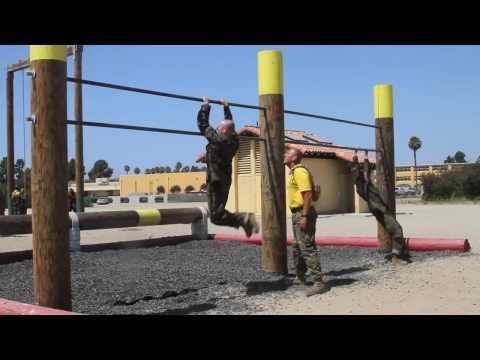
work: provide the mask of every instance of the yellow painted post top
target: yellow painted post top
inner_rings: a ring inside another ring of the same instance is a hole
[[[55,60],[66,61],[67,57],[67,45],[30,45],[30,61],[41,60]]]
[[[159,225],[161,222],[161,214],[159,210],[155,209],[137,209],[136,211],[139,217],[139,221],[138,226],[155,225]]]
[[[276,94],[283,94],[283,59],[281,51],[271,50],[259,51],[257,56],[258,64],[258,87],[259,95]]]
[[[375,118],[393,118],[393,89],[392,85],[386,84],[380,84],[374,86],[374,114]]]

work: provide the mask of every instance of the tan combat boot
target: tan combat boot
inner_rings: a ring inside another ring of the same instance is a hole
[[[246,213],[244,217],[243,225],[242,227],[244,228],[247,238],[251,237],[252,233],[258,233],[259,231],[259,227],[254,214],[252,213]]]
[[[306,291],[306,296],[309,297],[315,295],[322,294],[330,290],[330,287],[326,282],[322,281],[316,281],[310,289]]]

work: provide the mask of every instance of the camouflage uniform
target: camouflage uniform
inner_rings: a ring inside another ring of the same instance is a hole
[[[381,224],[390,235],[392,239],[392,254],[399,255],[406,255],[405,240],[402,227],[396,219],[392,211],[382,199],[376,186],[370,181],[370,164],[366,158],[364,164],[364,168],[363,170],[358,162],[358,158],[354,156],[352,171],[354,175],[354,179],[356,186],[358,195],[367,202],[369,209],[375,217],[377,221]]]
[[[316,222],[318,216],[315,208],[311,206],[306,216],[307,223],[305,231],[301,229],[299,223],[302,217],[303,209],[303,200],[299,203],[299,197],[294,202],[295,194],[307,188],[314,189],[313,179],[310,172],[306,167],[301,164],[296,164],[291,168],[287,186],[289,203],[292,201],[300,207],[290,208],[292,215],[292,225],[294,236],[294,242],[292,246],[292,252],[294,265],[296,270],[297,279],[304,279],[307,272],[312,276],[314,283],[321,283],[323,278],[317,247],[315,242]],[[302,183],[297,182],[302,178],[295,177],[296,170],[302,168],[309,174],[307,179],[303,179]]]
[[[316,224],[317,214],[314,208],[312,207],[309,212],[307,219],[307,227],[305,231],[301,229],[298,223],[300,221],[302,213],[302,209],[292,211],[292,221],[294,237],[294,242],[292,246],[292,251],[294,264],[296,271],[297,277],[304,277],[307,271],[308,270],[314,282],[322,281],[323,277],[317,248],[315,241]]]
[[[207,177],[206,181],[207,185],[208,204],[210,213],[210,219],[213,224],[238,228],[244,224],[244,220],[246,213],[231,213],[225,209],[232,180],[232,160],[236,153],[239,147],[239,136],[234,132],[227,135],[219,134],[209,123],[210,104],[203,104],[198,114],[197,122],[200,132],[207,138],[208,142],[206,149]],[[228,106],[224,106],[224,113],[225,119],[232,120],[232,115]]]

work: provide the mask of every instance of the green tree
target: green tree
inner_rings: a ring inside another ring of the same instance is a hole
[[[76,173],[76,168],[75,159],[71,158],[68,164],[68,181],[75,181]]]
[[[181,192],[181,187],[177,185],[173,185],[170,190],[170,193],[177,193]]]
[[[151,174],[152,173],[151,169],[147,169],[149,168],[145,169],[144,173],[147,174]]]
[[[197,166],[193,165],[192,165],[190,169],[190,172],[195,172],[199,171],[199,168]]]
[[[130,170],[130,166],[129,165],[125,165],[124,167],[124,171],[126,172],[127,176]]]
[[[7,159],[8,158],[4,157],[3,158],[0,162],[0,184],[6,184],[7,180],[6,173],[6,165]]]
[[[137,175],[141,173],[141,172],[140,168],[136,167],[134,170],[134,173]]]
[[[109,178],[111,177],[113,173],[113,169],[108,166],[108,162],[104,160],[97,160],[94,164],[93,168],[89,171],[88,175],[90,180],[94,180],[97,178]]]
[[[413,151],[414,157],[415,180],[415,185],[417,193],[418,191],[418,186],[417,171],[417,167],[416,152],[420,149],[422,145],[422,141],[417,137],[416,136],[412,136],[409,141],[408,143],[408,147]]]
[[[186,166],[180,171],[185,172],[189,172],[190,171],[190,167],[188,166]]]
[[[17,160],[14,165],[14,176],[17,181],[23,181],[23,175],[24,171],[25,163],[23,159],[17,159]]]
[[[455,161],[455,159],[449,155],[448,155],[446,159],[445,161],[444,159],[444,163],[454,163]]]
[[[480,156],[479,156],[476,161],[476,164],[480,164]]]
[[[170,167],[168,166],[165,167],[165,172],[167,173],[171,173],[172,172]]]
[[[177,162],[175,166],[175,172],[180,172],[182,168],[182,164],[181,162]]]
[[[466,154],[461,151],[457,151],[454,156],[455,162],[458,163],[464,163],[466,162],[465,158]]]

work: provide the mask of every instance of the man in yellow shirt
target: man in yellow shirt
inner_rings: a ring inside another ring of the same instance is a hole
[[[329,290],[329,285],[324,282],[315,239],[316,224],[317,214],[313,205],[313,184],[310,173],[301,163],[302,157],[302,152],[295,148],[290,148],[286,150],[284,157],[284,163],[290,170],[287,186],[287,193],[288,205],[292,213],[292,221],[294,236],[294,243],[292,247],[294,264],[296,269],[296,278],[294,283],[306,284],[306,274],[307,269],[313,277],[314,283],[312,287],[306,293],[307,297],[310,296],[323,293]]]

